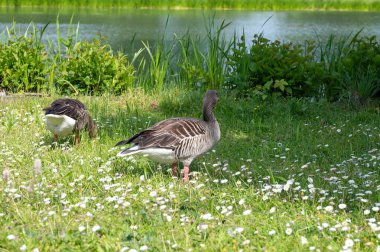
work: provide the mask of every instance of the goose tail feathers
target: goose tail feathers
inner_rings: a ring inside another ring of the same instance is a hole
[[[138,146],[134,146],[130,148],[128,148],[123,150],[116,155],[119,157],[121,157],[129,155],[135,154],[140,151],[141,151]],[[122,140],[121,142],[123,142]]]
[[[123,140],[119,142],[115,145],[115,147],[118,146],[125,145],[129,143],[129,140]]]

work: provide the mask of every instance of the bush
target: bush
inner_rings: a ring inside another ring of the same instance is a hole
[[[101,38],[94,38],[92,42],[84,41],[77,42],[72,49],[68,48],[65,56],[58,62],[55,77],[56,88],[63,93],[72,93],[94,95],[99,95],[106,92],[115,94],[119,94],[132,86],[135,78],[134,74],[135,72],[134,68],[128,61],[126,56],[120,52],[116,55],[114,55],[109,45],[102,43]]]
[[[10,35],[7,42],[8,43],[0,44],[0,89],[4,89],[9,92],[39,92],[47,90],[47,79],[46,77],[49,71],[47,64],[47,55],[44,51],[44,46],[39,42],[35,40],[36,36],[32,35],[33,36],[22,36]]]
[[[255,94],[260,94],[264,99],[267,95],[300,96],[305,96],[313,94],[317,89],[317,81],[318,75],[323,70],[321,65],[314,60],[316,49],[313,42],[306,41],[305,46],[291,43],[282,43],[277,40],[273,42],[263,37],[263,34],[255,34],[251,47],[248,52],[243,36],[242,41],[236,43],[229,61],[230,69],[230,85],[235,83],[235,88],[241,89],[245,93],[249,91]]]
[[[325,46],[321,47],[321,57],[326,73],[319,84],[324,87],[326,96],[330,101],[343,100],[347,100],[358,105],[366,102],[371,98],[377,95],[380,89],[380,46],[375,37],[359,37],[360,31],[351,38],[347,37],[336,41],[335,37],[331,36]]]
[[[366,37],[362,38],[354,37],[351,43],[351,47],[347,49],[347,53],[345,58],[342,62],[343,72],[341,82],[341,94],[347,96],[342,98],[347,98],[352,102],[361,104],[366,102],[369,99],[375,96],[380,91],[380,46],[375,36],[371,37]]]

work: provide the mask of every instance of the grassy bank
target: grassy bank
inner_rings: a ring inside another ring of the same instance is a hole
[[[200,0],[180,0],[182,1],[168,0],[157,1],[151,0],[131,0],[133,1],[126,0],[104,1],[95,0],[77,1],[68,0],[60,1],[35,0],[29,1],[22,0],[10,1],[0,0],[0,5],[14,7],[30,6],[41,7],[59,7],[98,8],[166,8],[171,9],[186,8],[209,9],[218,9],[271,10],[345,10],[368,11],[380,11],[380,5],[379,1],[373,0],[346,0],[348,1],[330,0],[323,1],[315,0],[273,0],[269,1],[263,0],[242,0],[234,1],[222,0],[218,1]]]
[[[200,117],[202,93],[174,90],[152,95],[136,90],[123,96],[77,97],[87,104],[99,127],[99,137],[92,141],[83,133],[79,146],[73,146],[73,137],[61,139],[57,146],[52,145],[52,135],[45,129],[42,109],[56,97],[43,97],[3,98],[0,103],[0,160],[2,177],[0,184],[0,249],[6,251],[134,251],[251,251],[259,250],[272,251],[379,251],[380,226],[379,219],[380,119],[378,107],[367,107],[360,110],[351,110],[338,104],[314,103],[294,99],[286,101],[279,99],[263,102],[252,99],[236,100],[231,93],[220,93],[220,100],[215,112],[221,126],[222,138],[214,150],[193,161],[191,181],[187,184],[171,178],[170,167],[141,159],[122,160],[115,157],[118,150],[113,148],[115,143],[162,119],[174,116]],[[35,163],[38,158],[42,164]]]

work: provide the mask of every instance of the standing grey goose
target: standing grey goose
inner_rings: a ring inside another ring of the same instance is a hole
[[[54,134],[54,140],[58,142],[58,136],[66,136],[75,133],[75,145],[77,145],[79,140],[79,132],[84,129],[88,129],[90,138],[95,138],[97,129],[96,124],[92,119],[87,109],[83,103],[75,99],[64,98],[55,100],[49,107],[42,109],[45,111],[46,125],[48,129]]]
[[[173,118],[161,121],[151,127],[144,130],[127,140],[120,141],[115,146],[123,145],[133,143],[134,145],[120,152],[117,156],[123,156],[136,154],[145,156],[155,161],[163,163],[168,163],[172,164],[172,175],[177,177],[177,166],[178,162],[182,162],[184,166],[184,181],[189,181],[189,167],[191,163],[195,158],[211,149],[220,139],[220,130],[219,125],[213,113],[214,108],[218,100],[217,93],[214,89],[206,92],[203,101],[203,120],[191,118]]]

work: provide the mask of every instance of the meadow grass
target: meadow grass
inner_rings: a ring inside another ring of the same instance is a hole
[[[115,0],[111,1],[91,0],[80,1],[76,0],[65,0],[61,1],[55,0],[31,0],[33,1],[17,0],[12,1],[6,0],[0,0],[0,5],[20,7],[25,6],[45,7],[94,8],[156,8],[179,9],[187,8],[208,9],[240,9],[263,10],[347,10],[370,11],[380,11],[380,5],[378,1],[374,0],[348,0],[344,1],[336,0],[327,0],[323,1],[317,0],[273,0],[269,1],[265,0],[239,0],[235,1],[223,0],[217,0],[213,1],[205,0],[164,0],[160,1],[150,0]]]
[[[380,121],[378,104],[354,110],[344,105],[293,99],[258,101],[254,99],[239,99],[231,93],[219,93],[220,99],[215,112],[221,127],[222,138],[214,149],[192,163],[190,181],[187,185],[180,180],[171,178],[169,166],[156,164],[143,158],[116,158],[119,148],[114,148],[115,143],[163,119],[175,116],[201,117],[202,91],[187,92],[177,89],[149,95],[142,90],[136,89],[122,96],[76,97],[87,105],[99,128],[97,140],[90,140],[86,133],[82,134],[79,146],[73,146],[73,137],[66,137],[54,145],[51,134],[45,127],[42,109],[58,97],[7,97],[0,100],[0,160],[2,177],[0,184],[0,251],[250,251],[262,250],[267,251],[379,251],[380,225],[379,169],[380,165]]]

